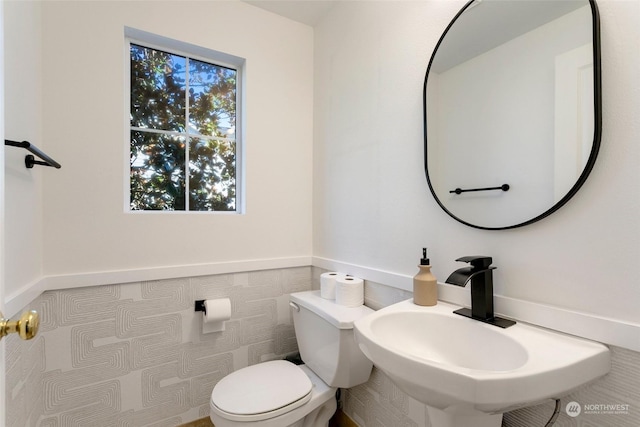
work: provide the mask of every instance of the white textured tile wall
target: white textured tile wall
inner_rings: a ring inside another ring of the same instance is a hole
[[[208,415],[210,394],[213,387],[223,376],[244,366],[282,357],[298,350],[288,304],[288,293],[311,289],[312,281],[311,267],[295,268],[74,289],[46,292],[28,306],[41,314],[41,332],[32,341],[22,341],[13,336],[7,337],[6,390],[7,408],[6,425],[10,427],[37,426],[57,427],[76,426],[176,426]],[[195,299],[231,298],[233,314],[223,333],[201,334],[201,313],[194,313]]]
[[[640,427],[640,353],[617,347],[611,347],[612,355],[612,369],[608,375],[588,386],[562,399],[561,413],[554,426],[558,427]],[[371,378],[367,383],[344,391],[342,399],[345,413],[362,427],[430,427],[425,405],[416,401],[397,388],[384,373],[374,368]],[[502,427],[531,427],[544,426],[553,412],[554,406],[551,401],[546,404],[505,413]],[[412,293],[365,280],[365,304],[375,310],[412,297]],[[573,401],[581,405],[583,411],[576,417],[569,417],[566,413],[566,404]],[[314,286],[319,286],[319,275],[327,270],[314,268]],[[617,405],[618,410],[607,410],[605,405]]]
[[[610,347],[612,354],[612,366],[609,374],[591,385],[583,388],[562,399],[561,412],[556,422],[555,427],[640,427],[640,353],[617,347]],[[544,426],[554,409],[554,404],[549,402],[545,404],[518,410],[505,414],[503,425],[507,427],[519,427]],[[576,417],[570,417],[566,411],[566,405],[571,402],[575,402],[580,405],[581,411]]]
[[[14,335],[7,337],[6,371],[7,401],[6,425],[10,427],[36,426],[49,427],[84,426],[176,426],[208,415],[208,400],[214,384],[228,373],[245,366],[296,352],[297,346],[288,306],[288,293],[319,288],[320,268],[305,267],[45,292],[27,308],[38,309],[42,317],[41,333],[32,341],[21,341]],[[606,377],[562,400],[562,412],[556,423],[556,427],[640,427],[640,353],[613,346],[612,371]],[[362,427],[430,427],[425,406],[403,393],[381,372],[375,368],[367,384],[343,391],[344,411]],[[232,318],[225,332],[201,335],[199,313],[193,313],[193,301],[201,299],[230,297],[232,304]],[[503,427],[544,426],[554,406],[550,403],[505,413]],[[410,292],[367,281],[365,285],[365,304],[377,309],[411,297]],[[584,411],[575,419],[566,415],[565,406],[570,400],[579,403]],[[621,405],[622,410],[609,412],[594,405]]]
[[[561,412],[554,427],[640,427],[640,354],[629,350],[611,347],[613,357],[611,374],[588,386],[583,388],[561,400]],[[380,371],[375,368],[368,383],[344,391],[342,399],[344,412],[362,427],[430,427],[425,406],[403,393]],[[545,404],[509,412],[504,415],[503,427],[544,427],[554,411],[554,403],[550,401]],[[569,417],[566,412],[566,405],[571,402],[579,403],[582,412],[576,417]]]

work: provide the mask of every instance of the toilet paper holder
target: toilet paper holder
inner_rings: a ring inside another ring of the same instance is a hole
[[[225,322],[230,320],[232,310],[231,303],[229,298],[219,298],[221,299],[205,300],[196,300],[194,306],[194,312],[202,312],[202,333],[221,332],[225,330]]]
[[[200,311],[205,313],[203,314],[206,314],[206,310],[205,303],[204,305],[205,300],[197,300],[195,301],[194,312],[198,312]]]

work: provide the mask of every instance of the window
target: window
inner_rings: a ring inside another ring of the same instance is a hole
[[[236,137],[239,71],[237,67],[216,64],[195,56],[161,50],[130,41],[129,45],[130,57],[130,189],[129,206],[132,211],[237,211],[238,146]]]

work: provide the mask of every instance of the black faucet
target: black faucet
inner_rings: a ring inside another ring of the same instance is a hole
[[[464,287],[471,279],[471,309],[464,308],[454,311],[454,313],[497,326],[504,328],[511,326],[517,322],[494,316],[493,299],[493,283],[492,270],[497,268],[492,266],[492,258],[485,256],[466,256],[458,259],[456,261],[471,263],[471,267],[466,267],[456,270],[447,278],[445,282],[451,284]]]

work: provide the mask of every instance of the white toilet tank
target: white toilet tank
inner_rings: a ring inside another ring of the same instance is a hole
[[[321,297],[319,291],[308,291],[290,294],[296,338],[301,356],[305,364],[327,384],[332,387],[349,388],[366,382],[370,375],[373,364],[360,350],[354,336],[353,329],[354,321],[374,311],[365,306],[352,308],[339,305],[333,300],[328,300]]]

